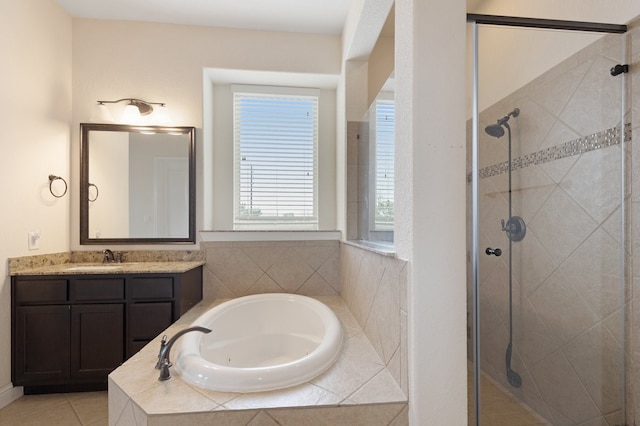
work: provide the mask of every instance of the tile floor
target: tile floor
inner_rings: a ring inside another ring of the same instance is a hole
[[[526,407],[520,404],[516,398],[510,395],[493,382],[482,374],[480,382],[481,404],[480,410],[481,420],[481,425],[486,426],[550,426],[550,424],[540,417],[535,414]],[[473,372],[469,370],[468,381],[468,425],[475,425],[473,386]]]
[[[24,396],[6,407],[0,410],[0,425],[19,425],[48,426],[63,425],[100,426],[108,424],[107,392],[90,392],[85,393],[38,395]],[[548,425],[519,404],[491,381],[483,377],[481,384],[483,395],[482,420],[484,425],[497,426],[537,426]],[[472,421],[473,399],[469,398],[469,425],[475,424]]]
[[[8,425],[59,426],[102,426],[108,424],[108,399],[107,392],[89,392],[82,393],[35,395],[24,396],[0,410],[0,426]],[[492,426],[543,426],[549,424],[518,403],[515,399],[489,379],[482,375],[481,380],[482,403],[481,412],[483,425]],[[475,424],[473,420],[473,405],[472,370],[469,368],[469,397],[468,401],[469,419],[469,425]]]
[[[101,426],[108,425],[108,404],[107,391],[101,392],[71,393],[65,394],[28,395],[22,397],[0,410],[0,425],[41,426]]]

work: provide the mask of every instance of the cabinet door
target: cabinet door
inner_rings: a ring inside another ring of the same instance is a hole
[[[72,305],[71,350],[71,378],[76,382],[93,382],[106,381],[107,375],[121,364],[124,359],[124,313],[123,304],[94,304],[90,305]]]
[[[70,373],[70,307],[66,305],[57,305],[53,306],[26,306],[16,307],[15,314],[14,347],[13,351],[14,361],[14,385],[49,385],[62,384],[68,381]]]
[[[129,305],[128,330],[128,343],[127,358],[132,356],[145,345],[154,338],[171,325],[173,321],[172,306],[172,302],[157,302],[155,303],[134,303]]]

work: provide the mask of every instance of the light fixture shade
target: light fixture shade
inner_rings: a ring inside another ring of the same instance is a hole
[[[122,116],[122,122],[129,124],[139,124],[141,120],[141,115],[139,110],[137,106],[132,103],[125,107]]]
[[[91,117],[91,121],[96,122],[116,122],[124,124],[143,125],[150,125],[157,124],[170,125],[171,121],[165,104],[160,102],[149,102],[141,99],[131,98],[123,98],[115,100],[97,100],[98,104]],[[114,120],[105,104],[116,104],[121,102],[127,102],[118,120]]]
[[[102,103],[98,103],[94,109],[90,118],[91,122],[100,123],[110,123],[115,122],[107,106]]]

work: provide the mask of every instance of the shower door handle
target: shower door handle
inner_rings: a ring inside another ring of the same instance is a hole
[[[501,256],[502,252],[503,251],[499,248],[491,249],[493,248],[486,248],[485,253],[488,255],[494,255],[497,257]]]

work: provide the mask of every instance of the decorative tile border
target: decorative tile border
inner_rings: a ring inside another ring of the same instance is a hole
[[[557,145],[512,159],[511,171],[524,168],[533,165],[537,165],[572,156],[581,154],[615,145],[620,144],[620,127],[617,126],[603,131]],[[480,169],[479,174],[481,179],[497,175],[508,172],[509,166],[507,161]],[[624,138],[625,142],[631,141],[631,124],[627,123],[624,127]],[[472,181],[471,173],[467,173],[467,184]]]

